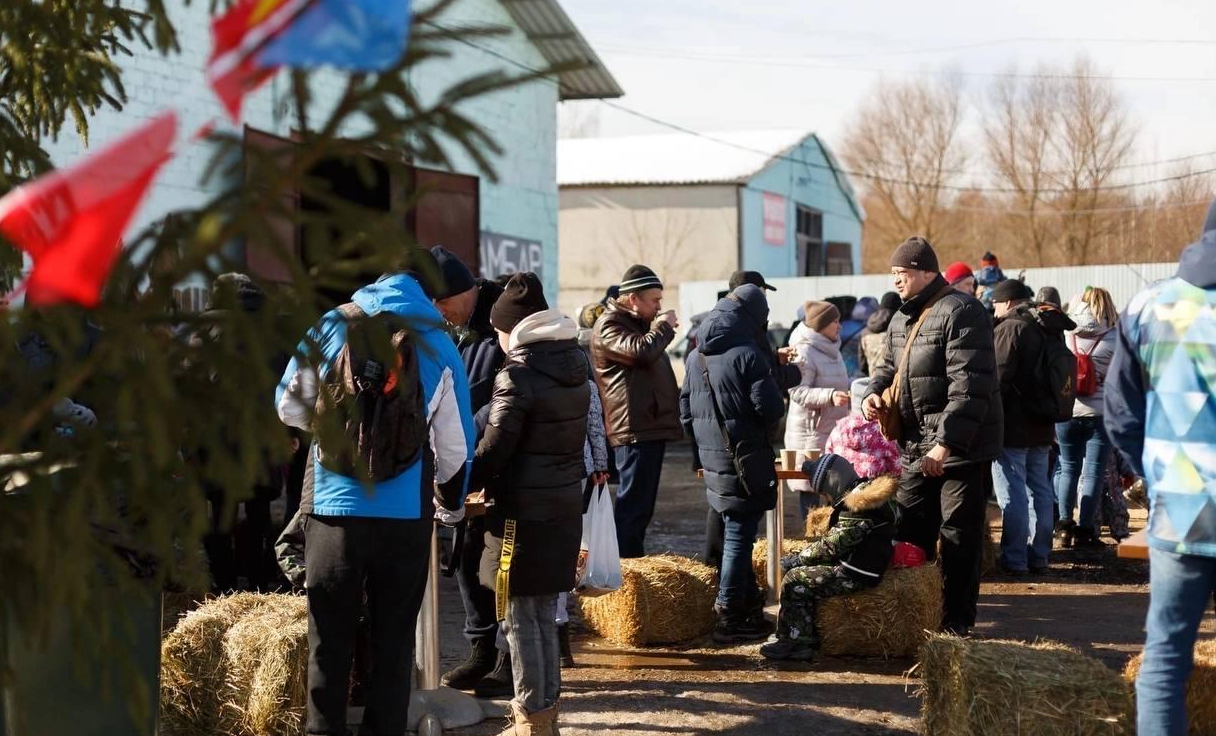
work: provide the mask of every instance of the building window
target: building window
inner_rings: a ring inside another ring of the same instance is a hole
[[[850,275],[854,273],[852,253],[852,248],[849,243],[829,242],[826,246],[825,268],[824,275]]]
[[[801,205],[796,205],[796,242],[797,276],[819,276],[824,274],[823,219],[823,212]]]

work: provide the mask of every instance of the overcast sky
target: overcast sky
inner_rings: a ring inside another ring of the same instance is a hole
[[[866,91],[882,77],[893,79],[951,68],[962,72],[970,95],[979,96],[995,72],[1007,71],[1012,63],[1029,72],[1038,62],[1066,63],[1085,52],[1103,73],[1126,78],[1115,81],[1142,133],[1136,159],[1143,162],[1216,150],[1216,3],[1211,0],[1029,0],[990,2],[947,0],[832,2],[689,0],[562,0],[563,5],[627,92],[621,105],[700,131],[788,128],[816,130],[831,144],[837,142]],[[575,104],[574,118],[584,118],[597,107],[599,136],[662,131],[654,125],[589,101]],[[1215,155],[1195,160],[1196,168],[1216,168]],[[1146,177],[1170,173],[1151,168],[1138,171]]]

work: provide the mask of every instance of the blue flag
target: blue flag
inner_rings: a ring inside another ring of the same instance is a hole
[[[390,68],[399,61],[406,49],[411,18],[411,0],[316,0],[286,28],[266,44],[257,54],[257,65],[264,68],[278,66],[308,67],[330,65],[338,68],[374,71]]]

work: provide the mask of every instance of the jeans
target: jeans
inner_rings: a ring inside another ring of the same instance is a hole
[[[557,593],[537,596],[516,596],[509,599],[505,623],[506,634],[512,657],[511,662],[516,701],[530,714],[552,707],[558,700],[561,682],[559,649],[555,619],[557,611]]]
[[[1137,736],[1186,736],[1188,729],[1186,702],[1187,683],[1193,667],[1193,651],[1201,619],[1216,587],[1216,558],[1178,554],[1150,547],[1150,600],[1146,623],[1146,638],[1143,661],[1136,681]]]
[[[367,596],[370,662],[368,682],[363,683],[366,708],[360,731],[361,736],[399,736],[406,731],[414,648],[415,628],[426,580],[433,523],[430,519],[410,520],[306,515],[302,520],[304,528],[309,651],[306,734],[312,735],[345,736],[350,675],[363,596]]]
[[[975,626],[980,584],[981,542],[986,526],[986,506],[992,483],[991,464],[985,461],[945,467],[944,475],[932,478],[904,469],[897,495],[897,540],[910,542],[924,549],[927,560],[934,560],[940,539],[944,587],[944,603],[943,628],[956,630]]]
[[[1025,571],[1028,567],[1046,567],[1052,544],[1054,494],[1049,476],[1049,447],[1005,448],[992,466],[995,491],[1002,513],[1001,564],[1008,569]]]
[[[760,519],[763,512],[747,512],[725,511],[721,514],[724,522],[724,535],[719,590],[716,607],[729,619],[745,619],[750,611],[749,603],[756,597],[757,585],[751,559]]]
[[[1101,495],[1106,467],[1111,458],[1112,446],[1103,426],[1103,418],[1098,416],[1076,418],[1056,425],[1057,440],[1060,446],[1060,458],[1059,469],[1055,479],[1055,489],[1060,521],[1064,522],[1073,520],[1073,512],[1077,504],[1078,481],[1080,484],[1080,507],[1078,525],[1082,527],[1092,527]]]
[[[654,514],[667,441],[655,440],[617,447],[614,450],[620,481],[614,513],[620,558],[637,558],[645,555],[644,546],[646,530]]]
[[[494,592],[481,584],[478,578],[482,555],[485,549],[485,527],[483,518],[468,519],[462,549],[453,552],[461,555],[460,564],[456,576],[465,614],[464,635],[472,644],[480,641],[493,643],[498,630]]]

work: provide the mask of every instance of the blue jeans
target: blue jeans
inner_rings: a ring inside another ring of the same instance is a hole
[[[1049,447],[1005,448],[993,464],[994,489],[1002,512],[1002,531],[1000,561],[1007,569],[1023,571],[1030,567],[1046,567],[1052,543],[1053,519],[1052,509],[1054,496],[1049,476]]]
[[[620,558],[637,558],[645,555],[644,544],[647,528],[654,514],[667,441],[655,440],[613,448],[620,479],[614,513]]]
[[[1200,622],[1216,587],[1216,558],[1178,554],[1150,547],[1150,600],[1146,623],[1146,639],[1143,660],[1136,683],[1138,736],[1187,736],[1188,726],[1185,699],[1188,679],[1193,668],[1193,651]]]
[[[1060,449],[1059,467],[1055,480],[1055,493],[1059,511],[1059,518],[1061,522],[1071,521],[1077,504],[1078,483],[1080,482],[1080,505],[1078,525],[1084,527],[1092,527],[1102,490],[1106,468],[1111,456],[1112,447],[1104,429],[1102,416],[1076,418],[1056,425],[1056,434]]]
[[[724,511],[722,515],[724,526],[724,535],[717,609],[725,613],[727,618],[745,618],[748,612],[748,605],[757,590],[757,585],[751,559],[760,519],[763,512],[746,512]]]

